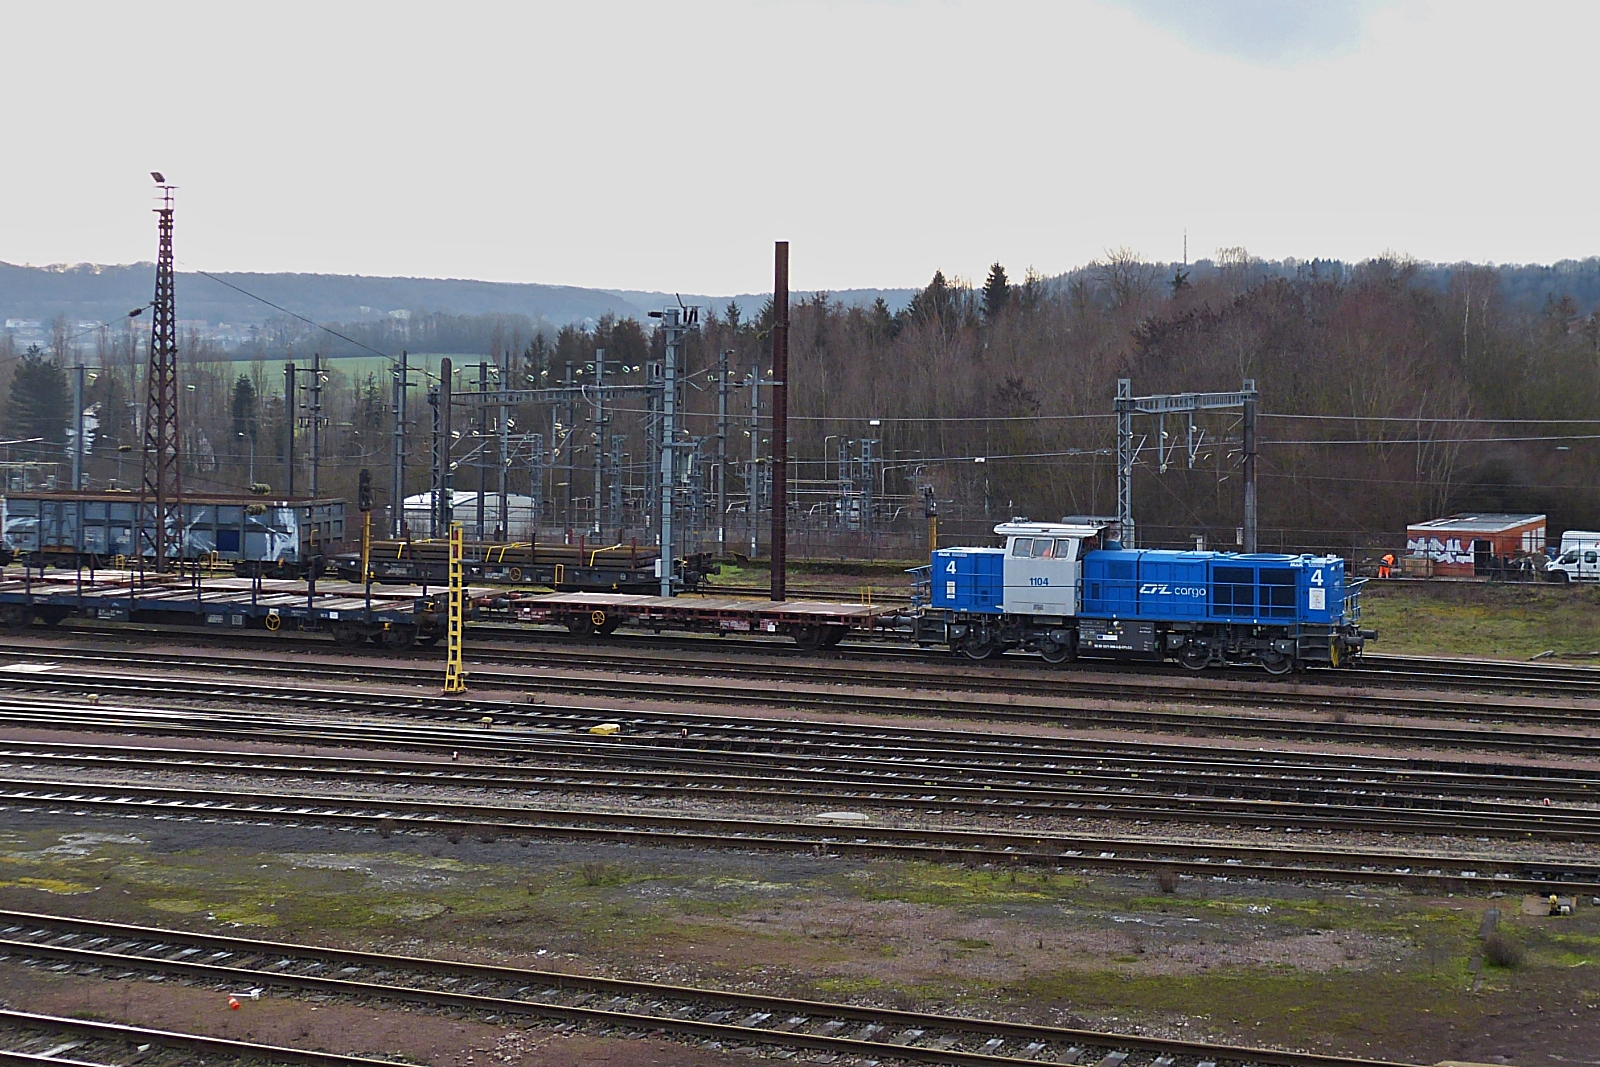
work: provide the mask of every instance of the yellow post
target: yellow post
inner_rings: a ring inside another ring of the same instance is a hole
[[[451,523],[449,534],[447,649],[447,659],[444,693],[462,693],[466,691],[466,673],[463,668],[464,604],[464,591],[462,569],[463,531],[461,523]]]
[[[928,550],[930,557],[934,551],[938,549],[938,519],[936,515],[930,515],[928,518]]]
[[[365,584],[370,578],[371,517],[370,511],[363,511],[363,520],[361,564],[362,580]]]

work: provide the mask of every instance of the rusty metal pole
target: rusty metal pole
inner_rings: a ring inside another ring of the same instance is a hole
[[[779,240],[775,245],[775,280],[774,295],[772,395],[771,586],[771,601],[786,601],[787,527],[787,398],[789,303],[788,285],[789,263],[789,243]]]

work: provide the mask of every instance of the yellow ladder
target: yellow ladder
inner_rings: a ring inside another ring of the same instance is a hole
[[[444,693],[462,693],[466,691],[466,673],[463,666],[463,644],[465,607],[462,565],[463,545],[463,529],[461,523],[451,523],[449,534],[447,655]]]

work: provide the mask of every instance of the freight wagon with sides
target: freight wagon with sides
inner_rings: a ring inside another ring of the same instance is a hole
[[[181,530],[167,530],[168,542],[177,546],[175,557],[184,561],[232,563],[238,576],[300,577],[321,566],[326,553],[340,545],[345,536],[345,502],[341,499],[290,499],[235,495],[188,494],[181,505]],[[137,562],[152,552],[154,526],[153,507],[147,503],[142,517],[138,495],[122,492],[36,492],[7,494],[0,498],[0,544],[10,556],[40,571],[48,566],[97,569]]]

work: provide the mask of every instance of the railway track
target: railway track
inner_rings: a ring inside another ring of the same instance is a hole
[[[0,778],[0,811],[18,816],[35,814],[197,820],[246,825],[283,825],[480,837],[485,841],[514,836],[722,850],[761,851],[1141,873],[1167,869],[1189,877],[1410,885],[1431,889],[1546,892],[1553,888],[1600,895],[1600,873],[1592,863],[1555,860],[1499,861],[1480,856],[1419,855],[1416,851],[1344,850],[1122,839],[1122,850],[1108,849],[1106,837],[1038,831],[876,825],[869,820],[844,825],[825,819],[767,818],[730,813],[716,816],[538,806],[527,800],[519,804],[249,790],[215,782],[201,788],[115,782],[63,781],[13,775]],[[1293,816],[1273,820],[1280,825],[1293,825]]]
[[[346,950],[17,912],[0,912],[0,958],[98,976],[161,975],[204,986],[326,996],[366,1003],[418,1005],[430,1009],[565,1023],[622,1036],[657,1033],[734,1048],[858,1057],[866,1060],[973,1067],[1046,1063],[1138,1067],[1375,1067],[1376,1061],[1313,1053],[1248,1048],[677,986],[665,984]]]
[[[109,1067],[136,1062],[143,1067],[215,1067],[218,1062],[254,1065],[294,1065],[298,1067],[394,1067],[395,1061],[349,1056],[148,1028],[130,1024],[46,1015],[37,1013],[0,1009],[0,1063],[9,1067]]]
[[[815,736],[674,736],[667,724],[601,740],[582,734],[501,730],[489,744],[481,730],[233,716],[225,730],[213,730],[207,713],[142,712],[132,709],[9,706],[0,701],[0,721],[25,721],[36,727],[178,733],[271,741],[444,750],[500,760],[465,767],[455,760],[419,767],[415,761],[277,755],[37,742],[0,745],[0,768],[32,771],[46,766],[100,775],[156,771],[304,778],[376,787],[424,785],[791,804],[843,804],[908,813],[1110,818],[1222,825],[1269,823],[1319,832],[1337,830],[1471,834],[1577,840],[1600,838],[1600,774],[1573,770],[1527,782],[1514,767],[1430,765],[1431,761],[1353,759],[1287,752],[1244,754],[1198,747],[1096,744],[982,743],[924,736],[917,741],[880,735],[844,740]]]
[[[663,700],[832,712],[962,718],[998,722],[1047,722],[1055,725],[1352,742],[1374,741],[1495,750],[1592,754],[1600,735],[1501,730],[1503,726],[1600,728],[1600,710],[1507,704],[1487,705],[1481,700],[1419,700],[1386,703],[1370,696],[1291,693],[1277,694],[1273,706],[1317,713],[1317,718],[1290,718],[1223,711],[1233,693],[1166,689],[1162,699],[1196,710],[1067,703],[1011,697],[904,692],[842,693],[816,687],[820,673],[813,667],[768,689],[752,688],[755,676],[693,680],[651,674],[563,677],[548,671],[472,669],[471,680],[483,687],[638,700]],[[0,687],[178,695],[183,690],[230,699],[302,702],[310,698],[284,687],[217,680],[195,681],[160,675],[71,673],[58,668],[65,664],[126,670],[128,663],[239,675],[244,674],[328,683],[436,685],[437,669],[392,664],[289,662],[242,656],[126,653],[101,649],[28,647],[7,649],[5,655],[17,662],[48,666],[48,674],[0,673]],[[1462,728],[1359,721],[1363,714],[1467,720]]]
[[[1095,685],[1117,685],[1123,693],[1139,686],[1165,683],[1180,688],[1232,685],[1254,694],[1332,687],[1449,689],[1569,698],[1600,697],[1600,668],[1563,664],[1461,659],[1370,653],[1350,670],[1307,672],[1286,683],[1270,679],[1259,670],[1225,669],[1192,676],[1175,666],[1085,661],[1073,667],[1051,667],[1029,654],[1011,654],[980,664],[938,650],[914,648],[892,642],[852,639],[824,653],[803,652],[786,639],[719,635],[650,635],[620,631],[601,640],[571,637],[562,630],[477,622],[469,628],[469,647],[475,655],[516,657],[515,662],[526,663],[531,645],[544,657],[631,669],[655,667],[702,672],[715,665],[727,669],[739,657],[760,657],[769,662],[750,665],[748,669],[839,670],[854,664],[881,678],[896,665],[915,669],[911,676],[924,683],[936,678],[942,688],[1048,693],[1079,692]],[[98,625],[61,625],[50,632],[100,638],[115,636],[137,640],[171,640],[175,633],[191,640],[224,646],[260,648],[264,643],[326,649],[333,643],[321,635],[225,633],[203,627],[161,628],[130,624]],[[437,654],[372,650],[373,656],[427,660]]]

